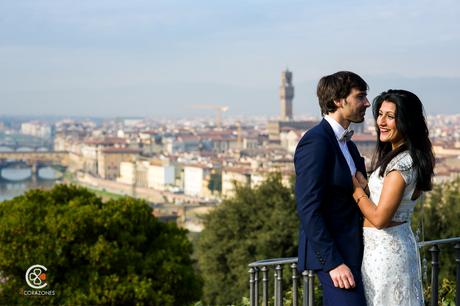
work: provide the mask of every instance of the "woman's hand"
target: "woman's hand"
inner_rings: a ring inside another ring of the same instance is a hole
[[[367,195],[357,178],[353,176],[352,179],[354,187],[353,193],[353,197],[356,203],[357,202],[359,201],[357,200]]]
[[[357,171],[354,177],[353,178],[353,185],[355,186],[355,190],[357,187],[361,187],[368,196],[369,194],[369,186],[367,185],[367,181],[363,174],[361,172]]]
[[[368,182],[367,180],[364,176],[360,171],[356,171],[355,177],[357,182],[359,183],[360,187],[364,190],[366,190],[367,184],[368,186]]]
[[[363,188],[359,181],[358,180],[354,175],[352,178],[354,189],[359,188]]]

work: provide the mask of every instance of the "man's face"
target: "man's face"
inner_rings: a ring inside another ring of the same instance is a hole
[[[342,112],[344,119],[345,119],[351,122],[358,123],[363,122],[366,110],[370,105],[370,104],[367,98],[367,91],[362,91],[356,88],[352,88],[350,94],[344,99],[343,104],[343,108]]]

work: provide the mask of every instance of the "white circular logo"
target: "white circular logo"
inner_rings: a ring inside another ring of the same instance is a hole
[[[28,285],[32,288],[37,289],[41,289],[48,285],[45,281],[47,276],[46,275],[47,268],[45,266],[36,264],[37,265],[30,266],[25,275],[25,278]]]

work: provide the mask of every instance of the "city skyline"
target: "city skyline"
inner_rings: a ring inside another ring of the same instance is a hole
[[[456,90],[460,85],[460,24],[455,20],[460,10],[460,4],[454,1],[373,1],[363,1],[318,3],[262,1],[219,3],[204,1],[189,3],[177,1],[79,1],[42,1],[1,1],[0,9],[0,115],[40,115],[102,117],[195,117],[201,114],[211,117],[213,112],[193,109],[192,104],[214,104],[230,106],[226,116],[248,115],[277,116],[279,112],[279,88],[281,71],[288,69],[293,72],[293,85],[296,89],[293,105],[294,117],[304,115],[320,116],[315,94],[316,83],[321,76],[340,70],[351,70],[363,76],[370,85],[369,98],[389,88],[402,88],[414,91],[423,101],[428,114],[460,113],[460,107],[455,98]]]

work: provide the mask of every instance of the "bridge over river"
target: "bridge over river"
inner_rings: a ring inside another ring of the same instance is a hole
[[[22,152],[14,151],[5,151],[0,153],[0,179],[12,181],[25,180],[39,176],[40,176],[40,169],[45,168],[53,168],[63,173],[68,164],[69,160],[69,154],[65,151],[20,151]],[[16,169],[14,177],[6,175],[9,171],[10,173]],[[51,179],[48,176],[47,179]],[[55,178],[56,180],[59,176]]]

